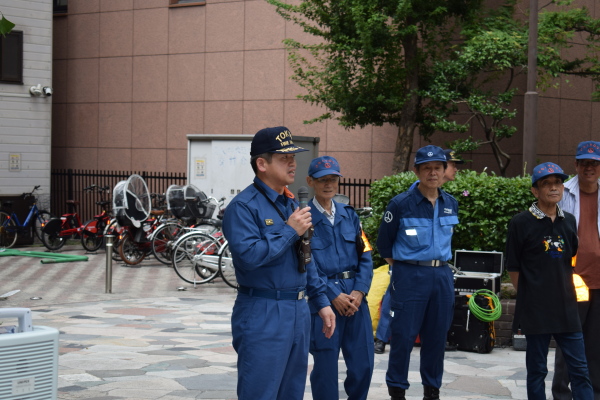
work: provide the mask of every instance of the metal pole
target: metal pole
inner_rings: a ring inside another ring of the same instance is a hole
[[[536,163],[537,125],[538,94],[536,90],[537,74],[537,47],[538,25],[538,0],[530,0],[529,30],[528,51],[527,91],[524,96],[524,120],[523,143],[523,155],[524,171],[531,174],[532,170]]]
[[[106,276],[105,289],[105,293],[112,293],[112,264],[113,244],[113,240],[116,235],[105,235],[106,241]]]

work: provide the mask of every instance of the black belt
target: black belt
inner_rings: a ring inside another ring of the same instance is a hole
[[[355,271],[345,271],[340,273],[339,273],[329,276],[328,275],[328,279],[350,279],[355,277],[356,273]]]
[[[447,261],[439,260],[431,260],[421,261],[404,260],[399,262],[405,263],[422,266],[440,267],[441,266],[447,265]]]
[[[251,296],[256,297],[279,300],[302,300],[306,295],[306,290],[296,291],[289,291],[269,289],[257,289],[243,286],[239,286],[237,290],[241,293]]]

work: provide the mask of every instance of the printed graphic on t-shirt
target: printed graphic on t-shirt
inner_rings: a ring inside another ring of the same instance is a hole
[[[545,236],[543,241],[545,248],[545,252],[553,258],[562,258],[564,245],[564,239],[559,235],[555,237],[551,236]]]

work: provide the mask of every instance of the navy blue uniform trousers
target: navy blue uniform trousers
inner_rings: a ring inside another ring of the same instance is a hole
[[[391,286],[392,294],[392,314],[391,327],[393,344],[390,349],[388,370],[386,376],[387,387],[409,388],[408,375],[410,357],[417,335],[420,335],[421,346],[420,357],[420,371],[423,385],[440,388],[442,382],[443,364],[447,334],[452,322],[454,302],[454,291],[453,274],[448,266],[437,267],[421,266],[394,261]]]
[[[305,379],[298,379],[298,376],[306,376],[308,365],[308,351],[310,340],[310,312],[305,300],[275,300],[249,296],[238,292],[232,315],[232,325],[233,345],[238,355],[238,395],[240,400],[300,400],[304,399]],[[268,342],[268,351],[265,350]]]
[[[322,332],[323,322],[318,314],[312,314],[312,326],[313,332],[311,336],[310,350],[314,361],[314,367],[310,376],[313,396],[313,400],[334,400],[339,399],[338,377],[338,364],[339,354],[341,349],[347,368],[347,374],[344,383],[345,392],[349,394],[348,400],[366,400],[374,367],[374,351],[371,319],[367,302],[363,300],[358,311],[351,317],[340,316],[334,307],[331,307],[336,315],[336,328],[332,338],[326,339]]]

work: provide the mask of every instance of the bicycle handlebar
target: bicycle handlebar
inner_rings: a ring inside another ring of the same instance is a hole
[[[41,185],[36,185],[31,192],[23,193],[22,193],[21,197],[25,198],[31,196],[35,197],[33,193],[41,187]]]
[[[216,204],[220,206],[223,205],[223,204],[226,199],[226,197],[223,197],[219,199],[214,198],[216,197],[208,196],[206,199],[201,201],[203,203],[215,202]]]

